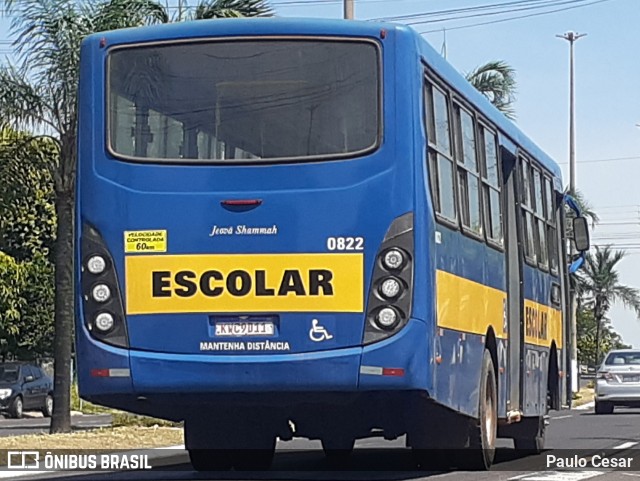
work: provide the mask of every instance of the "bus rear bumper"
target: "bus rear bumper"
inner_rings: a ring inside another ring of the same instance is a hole
[[[174,395],[184,395],[209,397],[213,394],[285,392],[333,392],[356,393],[364,391],[395,390],[428,390],[427,380],[430,367],[427,328],[423,321],[412,319],[400,333],[386,340],[371,345],[309,353],[252,355],[173,354],[126,350],[103,345],[88,338],[84,341],[89,344],[91,355],[81,356],[79,368],[81,394],[88,398],[110,394],[128,395],[162,402]],[[91,370],[113,368],[130,369],[130,379],[90,376]]]

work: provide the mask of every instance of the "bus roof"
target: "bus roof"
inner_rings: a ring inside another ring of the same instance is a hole
[[[557,163],[543,151],[516,126],[493,106],[488,99],[467,82],[463,76],[422,38],[420,34],[408,26],[383,22],[353,21],[330,19],[269,17],[269,18],[220,19],[180,22],[117,30],[92,34],[84,40],[88,43],[95,43],[104,38],[108,45],[180,39],[198,38],[210,36],[267,35],[325,35],[329,34],[353,37],[379,37],[381,29],[400,32],[414,37],[420,52],[429,65],[460,95],[471,103],[509,139],[537,160],[556,177],[556,188],[561,188],[561,172]]]

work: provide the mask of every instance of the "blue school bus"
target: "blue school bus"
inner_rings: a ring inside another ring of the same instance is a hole
[[[542,449],[547,412],[568,403],[568,277],[564,197],[559,166],[478,93],[414,31],[406,26],[367,22],[275,18],[200,21],[106,32],[86,37],[81,48],[77,202],[77,353],[80,396],[92,402],[145,415],[184,421],[186,447],[196,470],[269,467],[277,440],[305,437],[320,440],[329,459],[345,459],[358,439],[375,435],[393,439],[404,435],[420,466],[435,460],[482,469],[491,467],[497,437],[514,438],[517,449]],[[574,220],[578,250],[587,250],[584,218]]]

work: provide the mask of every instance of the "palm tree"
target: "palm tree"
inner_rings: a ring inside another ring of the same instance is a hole
[[[244,17],[269,16],[273,13],[266,0],[212,0],[200,3],[196,8],[192,18],[197,19],[229,18]]]
[[[600,360],[600,337],[603,323],[613,302],[618,301],[628,308],[634,310],[640,320],[640,290],[619,283],[619,275],[616,266],[625,256],[625,251],[613,251],[609,245],[602,248],[595,246],[595,252],[587,255],[584,268],[577,277],[578,289],[582,299],[582,307],[592,310],[594,319],[596,323],[596,347],[594,363],[598,364]]]
[[[580,207],[581,215],[588,219],[593,227],[600,221],[599,217],[590,204],[584,195],[580,190],[576,190],[573,195],[573,197],[576,201],[579,207]],[[571,213],[575,212],[572,209],[570,212]]]
[[[513,107],[515,100],[516,87],[515,70],[504,61],[490,61],[478,67],[465,75],[466,79],[479,91],[489,99],[493,105],[501,111],[508,119],[515,120],[515,111]]]
[[[171,21],[165,6],[153,0],[109,0],[101,3],[73,0],[5,0],[5,14],[12,16],[11,31],[16,39],[13,44],[18,62],[0,67],[0,122],[20,131],[38,130],[40,134],[33,137],[49,137],[55,143],[59,156],[48,166],[54,179],[57,222],[55,259],[55,327],[54,350],[55,367],[54,382],[54,410],[50,432],[70,432],[70,395],[71,355],[74,315],[73,279],[74,275],[73,237],[76,160],[77,95],[80,43],[86,35],[96,32]],[[265,0],[210,0],[197,7],[191,19],[266,15],[271,13]]]

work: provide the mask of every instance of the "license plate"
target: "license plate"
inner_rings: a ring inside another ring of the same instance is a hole
[[[221,337],[228,337],[273,336],[275,333],[274,322],[231,322],[229,323],[217,323],[215,326],[215,335]]]
[[[640,382],[640,375],[636,375],[632,376],[624,376],[623,378],[623,382]]]

